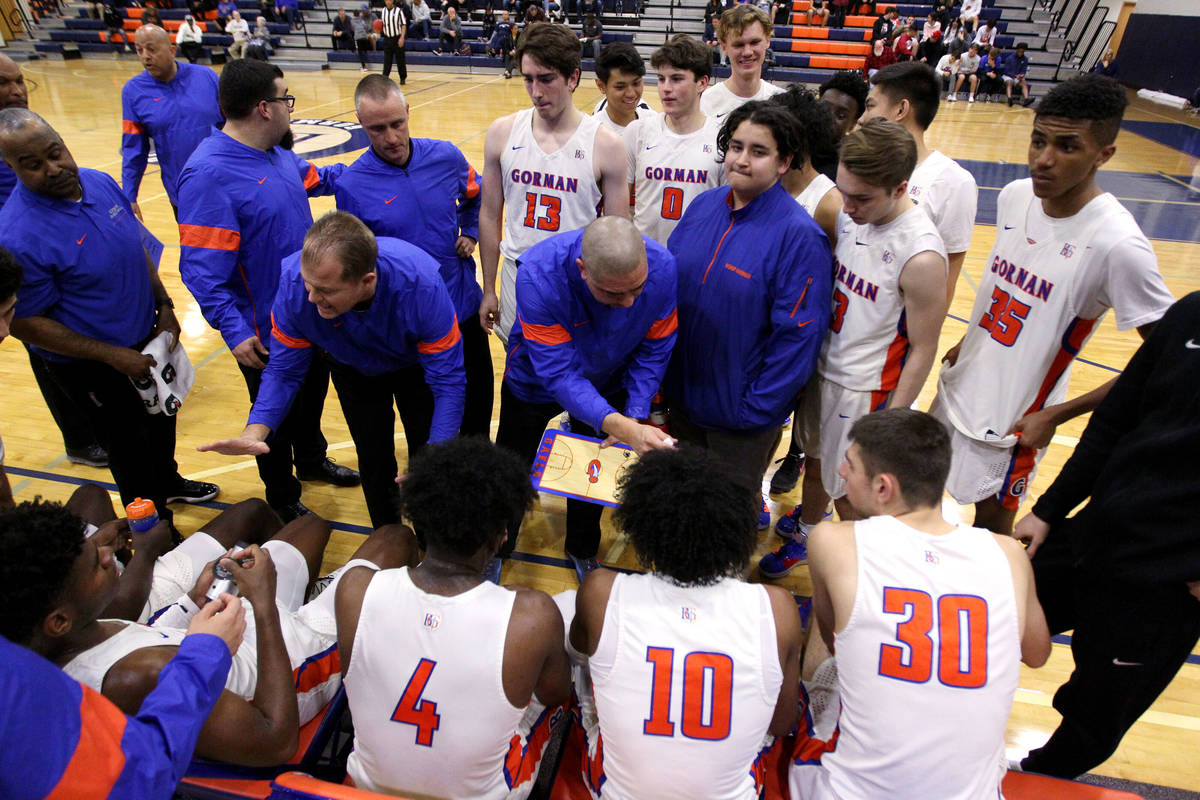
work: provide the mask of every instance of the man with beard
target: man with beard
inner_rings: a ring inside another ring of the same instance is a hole
[[[312,219],[307,197],[329,194],[344,165],[318,168],[291,152],[290,112],[295,104],[279,67],[247,58],[228,63],[219,80],[219,102],[227,124],[197,147],[184,169],[179,181],[180,274],[210,324],[219,330],[242,370],[252,401],[256,399],[270,348],[270,312],[275,298],[283,257],[300,249]],[[341,486],[358,485],[358,473],[327,460],[325,440],[320,431],[320,418],[328,382],[328,370],[315,361],[285,421],[274,431],[270,451],[257,459],[268,502],[287,522],[308,512],[300,501],[300,480],[322,480]]]
[[[147,377],[156,360],[139,351],[161,332],[173,333],[176,348],[180,329],[169,298],[142,244],[140,226],[115,181],[100,171],[78,169],[63,140],[43,119],[26,109],[11,108],[0,111],[0,154],[21,181],[0,213],[0,246],[8,250],[24,271],[11,326],[13,335],[32,346],[45,363],[53,380],[84,413],[108,451],[113,478],[125,504],[139,497],[153,500],[162,518],[170,520],[168,501],[200,502],[217,496],[218,486],[182,479],[174,459],[176,416],[149,413],[131,380]]]

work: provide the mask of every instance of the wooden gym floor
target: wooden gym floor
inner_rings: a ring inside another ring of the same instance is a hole
[[[139,198],[148,226],[167,245],[160,271],[176,302],[186,348],[197,369],[196,384],[180,416],[176,454],[184,476],[218,482],[223,490],[213,508],[180,506],[175,519],[185,534],[200,528],[225,503],[262,495],[254,461],[195,452],[198,444],[240,433],[249,406],[244,383],[219,336],[209,328],[178,276],[178,236],[156,167],[149,167]],[[1199,134],[1184,115],[1136,102],[1126,117],[1145,136],[1123,131],[1101,183],[1130,206],[1152,238],[1166,282],[1176,298],[1200,288],[1200,198],[1197,161]],[[64,138],[80,166],[102,169],[120,180],[120,88],[141,68],[129,57],[116,61],[33,62],[22,66],[32,89],[30,107],[47,118]],[[38,496],[64,501],[81,482],[112,482],[109,472],[67,463],[57,431],[34,384],[22,346],[13,340],[0,347],[0,431],[7,449],[6,463],[18,501]],[[1115,755],[1096,771],[1104,775],[1200,791],[1200,656],[1196,655],[1127,737]],[[482,170],[484,132],[491,119],[528,105],[520,79],[410,71],[407,89],[413,135],[451,140]],[[994,222],[995,191],[1022,173],[1032,114],[1018,107],[944,102],[928,142],[956,159],[970,161],[980,179],[980,222]],[[575,577],[563,558],[564,502],[544,495],[524,528],[516,557],[504,568],[504,582],[528,584],[552,593],[575,587]],[[1012,757],[1041,744],[1058,723],[1050,699],[1073,667],[1067,646],[1056,643],[1050,663],[1038,671],[1024,669],[1007,735]],[[352,95],[359,73],[336,71],[289,73],[289,91],[298,98],[293,119],[354,122]],[[369,524],[360,490],[306,484],[303,501],[336,526],[324,565],[329,570],[345,562]],[[1139,344],[1136,332],[1118,332],[1109,314],[1075,366],[1069,391],[1075,396],[1113,377]],[[942,335],[943,352],[962,336],[994,236],[992,225],[979,224]],[[323,153],[342,148],[345,152],[313,159],[319,164],[352,161],[366,143],[335,127],[298,126],[297,152]],[[1050,484],[1084,428],[1084,419],[1060,427],[1033,485],[1035,497]],[[331,386],[323,426],[333,459],[356,467],[356,455]],[[606,515],[601,562],[635,569],[636,556],[612,530]],[[577,105],[588,112],[600,94],[588,76],[576,93]],[[801,595],[811,592],[806,568],[780,582]],[[776,518],[799,500],[798,493],[770,498]],[[497,340],[491,340],[498,395],[504,356]],[[777,537],[770,531],[761,533],[758,557],[776,546]],[[332,198],[317,198],[312,204],[314,216],[333,208]],[[935,391],[932,374],[920,399],[926,408]],[[406,447],[398,425],[397,450],[403,469]],[[654,87],[646,87],[645,100],[660,109]]]

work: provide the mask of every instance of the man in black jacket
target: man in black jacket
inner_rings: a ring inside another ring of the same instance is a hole
[[[1073,454],[1050,487],[1014,529],[1013,537],[1028,541],[1039,596],[1052,634],[1074,629],[1071,645],[1076,670],[1055,695],[1053,706],[1064,718],[1049,741],[1020,761],[1023,770],[1070,778],[1087,771],[1111,756],[1127,730],[1163,691],[1192,651],[1200,635],[1200,479],[1195,457],[1200,441],[1200,291],[1179,300],[1166,313],[1095,410]],[[1070,519],[1066,514],[1090,496],[1087,506]]]

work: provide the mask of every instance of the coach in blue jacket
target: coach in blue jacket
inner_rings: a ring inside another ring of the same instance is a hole
[[[667,243],[678,264],[678,340],[664,382],[674,436],[716,451],[756,493],[781,435],[781,426],[794,406],[796,396],[813,371],[830,320],[832,257],[827,236],[779,183],[801,143],[802,131],[783,107],[752,101],[730,112],[717,141],[730,185],[702,193],[687,209]]]
[[[399,411],[411,457],[428,442],[437,442],[457,436],[462,417],[465,388],[460,331],[452,303],[432,256],[400,239],[376,238],[362,222],[347,212],[335,211],[325,215],[310,228],[301,251],[285,258],[271,317],[273,352],[242,436],[200,447],[228,455],[256,455],[269,451],[265,439],[285,418],[309,368],[316,347],[327,362],[358,457],[363,490],[373,527],[398,522],[393,399]]]
[[[660,429],[638,422],[649,416],[650,402],[658,389],[676,337],[676,275],[674,257],[659,244],[640,235],[631,222],[619,217],[602,217],[583,229],[554,236],[530,248],[519,260],[516,294],[517,319],[510,333],[497,440],[532,465],[546,424],[565,409],[570,414],[572,431],[626,443],[639,453],[673,443]],[[602,506],[568,500],[566,550],[580,579],[596,567]],[[521,522],[511,521],[504,556],[513,550]]]

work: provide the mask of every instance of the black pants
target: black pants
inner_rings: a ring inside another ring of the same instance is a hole
[[[371,48],[371,44],[370,39],[366,38],[361,39],[357,39],[356,42],[357,51],[362,68],[367,68],[368,52]]]
[[[271,450],[268,454],[256,457],[260,477],[264,485],[268,504],[277,509],[301,500],[301,486],[293,473],[293,467],[313,468],[321,464],[326,457],[327,443],[320,429],[320,424],[329,378],[328,368],[319,359],[315,358],[284,420],[267,440]],[[262,379],[263,371],[239,363],[252,402],[256,399]]]
[[[395,420],[393,400],[398,410],[408,445],[409,458],[416,455],[428,442],[433,416],[434,400],[421,367],[414,366],[377,376],[368,376],[323,354],[329,369],[349,430],[357,451],[362,488],[373,527],[400,522],[397,506],[398,488],[394,481],[398,473],[394,441]]]
[[[843,28],[845,24],[845,19],[849,11],[849,6],[838,6],[834,5],[830,7],[830,12],[828,25],[832,28]]]
[[[782,438],[782,428],[774,425],[758,431],[725,431],[702,428],[691,421],[678,409],[672,408],[670,414],[670,433],[682,442],[702,447],[712,452],[727,465],[730,477],[757,496],[761,492],[762,478]]]
[[[180,43],[180,48],[190,63],[196,63],[202,54],[203,48],[201,43],[191,42]]]
[[[444,53],[451,54],[456,54],[461,43],[462,39],[452,33],[442,32],[439,38],[439,47]]]
[[[399,79],[402,84],[407,80],[407,72],[405,48],[399,45],[399,37],[383,37],[384,47],[384,58],[383,77],[389,77],[394,59]]]
[[[460,430],[461,436],[476,435],[491,439],[491,424],[494,401],[494,377],[491,353],[488,337],[475,313],[459,323],[467,384],[463,420]]]
[[[1076,667],[1067,682],[1057,690],[1052,705],[1064,718],[1050,739],[1021,762],[1025,770],[1071,779],[1104,762],[1115,751],[1126,731],[1165,689],[1190,654],[1200,635],[1200,605],[1183,582],[1152,585],[1131,584],[1080,567],[1070,545],[1072,536],[1101,538],[1102,515],[1085,510],[1055,528],[1035,556],[1033,564],[1039,600],[1045,611],[1051,634],[1073,629],[1071,648]]]
[[[181,479],[174,459],[176,424],[176,416],[147,413],[142,400],[128,377],[109,366],[98,361],[82,360],[55,362],[47,360],[45,364],[53,380],[88,418],[92,429],[109,454],[109,468],[120,492],[122,503],[127,504],[138,497],[153,500],[161,518],[170,520],[172,516],[165,499],[174,493]]]
[[[25,345],[29,358],[32,372],[50,413],[62,435],[65,449],[82,451],[98,441],[92,429],[91,422],[84,409],[77,405],[52,376],[48,362],[31,349],[28,345]]]
[[[556,403],[530,403],[515,397],[505,381],[501,388],[501,409],[496,444],[514,452],[525,462],[532,466],[547,423],[562,412],[563,408]],[[566,550],[577,557],[587,558],[596,557],[601,537],[600,522],[604,506],[568,498],[566,502]],[[508,539],[499,554],[506,558],[515,548],[523,516],[509,520]],[[597,432],[585,423],[572,417],[571,428],[573,433],[604,438],[605,434]],[[615,408],[623,408],[625,399],[622,391],[604,395]]]

